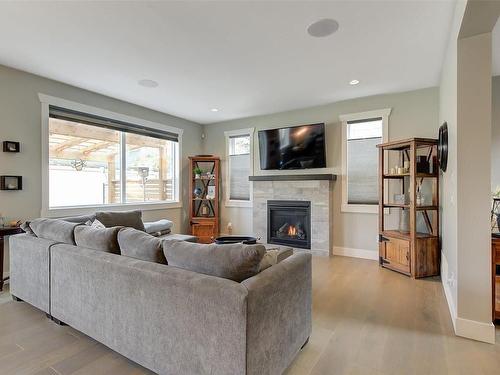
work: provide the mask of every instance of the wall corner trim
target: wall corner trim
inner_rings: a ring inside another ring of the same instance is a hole
[[[332,250],[332,255],[351,257],[378,261],[379,257],[378,251],[376,250],[357,249],[344,247],[340,247],[334,246]]]

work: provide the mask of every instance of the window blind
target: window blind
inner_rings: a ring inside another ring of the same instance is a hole
[[[163,139],[171,141],[178,142],[179,138],[178,134],[172,132],[149,128],[139,125],[122,121],[99,116],[54,106],[49,106],[49,117],[69,121],[81,123],[124,132],[137,134],[155,138]]]
[[[230,179],[230,200],[243,200],[250,201],[250,183],[249,179],[250,171],[250,154],[242,154],[240,155],[229,155],[230,161],[229,163],[230,167],[230,173],[229,171]]]
[[[349,204],[378,204],[378,152],[376,145],[382,142],[382,118],[371,118],[347,122],[347,199]]]

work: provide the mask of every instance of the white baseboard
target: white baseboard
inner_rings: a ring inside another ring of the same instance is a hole
[[[311,254],[314,256],[325,257],[329,257],[330,255],[328,251],[318,250],[310,250]]]
[[[462,337],[492,344],[495,344],[495,327],[493,323],[487,323],[465,319],[457,316],[457,311],[455,303],[452,296],[451,288],[448,282],[448,263],[446,258],[442,252],[441,254],[441,276],[444,293],[447,301],[454,329],[456,335]]]
[[[344,247],[333,247],[332,254],[335,255],[351,257],[358,258],[373,260],[379,261],[379,255],[378,251],[361,249],[357,249]]]
[[[493,323],[487,323],[469,320],[463,318],[457,317],[455,325],[455,331],[456,335],[475,340],[492,344],[495,344],[495,327]]]
[[[452,292],[450,286],[448,282],[448,263],[446,258],[443,252],[441,252],[441,276],[442,284],[445,296],[448,306],[451,318],[455,333],[457,332],[456,326],[457,312],[455,304],[453,299]]]

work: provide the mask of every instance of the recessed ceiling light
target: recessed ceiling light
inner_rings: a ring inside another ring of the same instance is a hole
[[[212,108],[211,111],[213,112],[217,112],[220,110],[216,108]]]
[[[330,35],[334,33],[338,30],[339,26],[337,20],[325,18],[327,19],[322,19],[311,24],[307,29],[308,34],[314,37],[325,37]]]
[[[147,79],[143,79],[138,81],[138,84],[144,87],[150,88],[154,88],[159,86],[158,82],[151,80]]]
[[[353,80],[352,80],[348,83],[351,85],[356,85],[360,83],[360,81],[355,79]]]

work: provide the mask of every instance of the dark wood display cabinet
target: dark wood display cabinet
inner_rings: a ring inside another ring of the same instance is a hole
[[[190,187],[190,218],[191,234],[198,237],[198,242],[203,243],[211,243],[219,234],[219,216],[220,164],[220,158],[213,156],[196,156],[189,157],[191,170]]]

